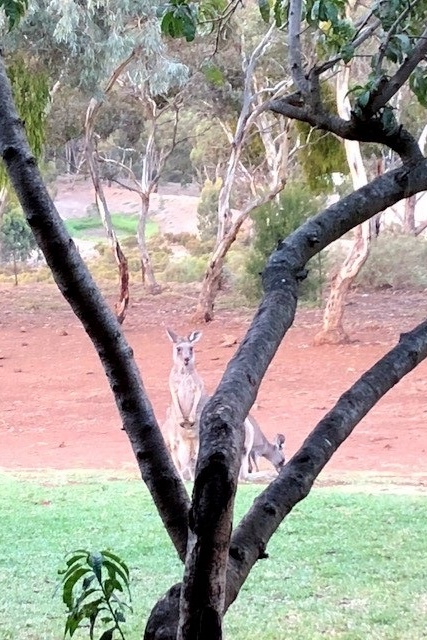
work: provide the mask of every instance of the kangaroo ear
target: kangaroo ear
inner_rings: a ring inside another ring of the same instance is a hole
[[[202,336],[202,332],[200,331],[194,331],[189,334],[188,339],[189,342],[197,342]]]
[[[276,435],[275,442],[276,444],[280,450],[282,449],[285,442],[285,437],[284,435],[279,433],[279,434]]]
[[[166,332],[169,338],[173,343],[177,343],[178,339],[178,337],[176,333],[168,328],[166,328]]]

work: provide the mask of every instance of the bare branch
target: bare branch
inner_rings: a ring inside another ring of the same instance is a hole
[[[131,181],[136,185],[133,187],[124,183],[116,178],[111,178],[111,180],[119,184],[128,190],[139,193],[141,193],[141,187],[135,177],[133,170],[123,163],[111,158],[107,158],[102,155],[98,153],[96,158],[101,162],[119,167],[123,170],[127,172]]]
[[[303,96],[307,96],[309,91],[309,84],[303,70],[300,35],[301,33],[302,11],[302,0],[290,0],[289,5],[289,20],[288,24],[289,28],[289,58],[292,77],[296,86]]]

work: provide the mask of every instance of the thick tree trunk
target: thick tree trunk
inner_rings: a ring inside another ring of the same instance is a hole
[[[141,261],[142,281],[144,285],[153,296],[161,292],[161,286],[157,283],[152,265],[151,258],[148,251],[146,243],[146,225],[149,208],[149,195],[140,193],[141,201],[141,206],[137,231],[137,238]]]
[[[368,220],[354,230],[354,243],[339,271],[332,282],[329,296],[323,318],[323,328],[315,337],[314,341],[315,345],[326,344],[337,344],[347,342],[349,338],[343,326],[343,317],[347,295],[357,275],[368,257],[371,240],[371,222]],[[351,140],[344,141],[347,160],[352,178],[355,191],[368,183],[367,177],[358,141]],[[348,64],[337,78],[337,106],[339,114],[342,118],[350,118],[351,111],[348,92],[350,68]]]

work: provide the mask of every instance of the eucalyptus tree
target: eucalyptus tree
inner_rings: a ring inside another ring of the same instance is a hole
[[[158,184],[169,158],[182,140],[178,139],[178,125],[186,91],[178,91],[188,81],[184,66],[176,64],[169,66],[169,70],[174,71],[161,89],[153,87],[148,69],[145,78],[136,77],[130,72],[121,82],[121,93],[125,92],[135,101],[144,117],[144,127],[135,146],[127,149],[121,160],[98,154],[98,159],[108,164],[110,170],[109,177],[129,190],[136,192],[140,199],[139,219],[137,230],[137,240],[140,256],[143,282],[152,294],[160,293],[161,288],[157,282],[146,242],[146,228],[149,212],[151,194],[157,190]],[[138,159],[134,166],[126,163],[126,157],[129,153]]]
[[[305,5],[304,14],[300,0],[289,1],[289,22],[282,27],[284,43],[287,34],[291,69],[294,76],[293,94],[271,101],[269,107],[291,118],[297,118],[347,139],[386,145],[401,156],[401,165],[382,174],[307,221],[275,248],[262,275],[264,296],[245,337],[227,367],[217,389],[203,411],[200,424],[200,449],[191,501],[168,455],[136,364],[119,324],[100,294],[61,221],[42,182],[14,106],[3,62],[0,66],[0,151],[29,223],[60,288],[92,340],[103,365],[140,470],[178,554],[185,564],[182,583],[172,586],[153,608],[144,633],[145,639],[216,640],[222,638],[222,620],[228,608],[237,596],[255,562],[266,557],[266,547],[271,537],[295,505],[309,493],[316,477],[362,418],[398,381],[427,357],[427,320],[400,337],[397,345],[360,377],[318,424],[275,480],[261,492],[249,511],[233,531],[233,507],[244,437],[243,421],[255,399],[262,380],[277,349],[294,320],[298,295],[298,283],[304,278],[307,261],[339,237],[392,204],[427,189],[427,162],[411,132],[399,125],[387,102],[412,73],[417,73],[411,84],[424,102],[424,65],[427,43],[418,6],[395,2],[374,4],[353,24],[341,18],[341,5],[329,0],[314,6],[330,13],[316,13],[313,6]],[[374,33],[385,49],[378,48],[379,80],[356,91],[349,120],[325,108],[320,91],[320,77],[342,63]],[[389,42],[394,42],[395,25],[402,25],[412,11],[414,20],[404,53],[385,74],[382,70]],[[302,55],[302,33],[312,41],[318,38],[326,47],[322,64]],[[195,19],[194,4],[181,16],[175,33],[194,37],[194,29],[184,27],[186,18]],[[325,16],[335,26],[325,39]],[[185,3],[174,2],[172,16]],[[263,14],[267,20],[269,4],[262,4]],[[276,10],[276,19],[281,19],[282,3]]]
[[[116,307],[117,317],[122,322],[125,316],[129,297],[127,261],[114,229],[99,170],[99,163],[96,142],[96,119],[104,103],[120,78],[126,74],[133,79],[134,83],[146,86],[154,94],[167,93],[171,88],[185,79],[185,67],[168,57],[161,34],[156,4],[147,0],[100,0],[84,3],[74,0],[65,3],[54,0],[35,0],[29,6],[18,27],[11,32],[5,41],[7,52],[21,48],[24,41],[27,56],[36,55],[44,63],[51,76],[51,84],[58,91],[63,86],[79,87],[87,96],[88,101],[85,118],[84,135],[85,158],[94,187],[96,204],[107,234],[118,268],[120,282],[119,297]],[[144,245],[142,232],[145,225],[141,223],[138,237],[140,246]],[[147,263],[145,271],[149,271],[149,257],[145,251],[142,264]]]
[[[286,81],[273,84],[273,77],[278,74],[277,69],[272,73],[268,63],[268,54],[276,48],[280,35],[274,25],[266,26],[260,19],[253,21],[253,9],[244,13],[244,21],[235,21],[232,25],[229,48],[234,50],[233,68],[240,67],[240,77],[231,84],[227,72],[222,70],[215,57],[205,66],[205,73],[215,87],[226,107],[221,109],[215,104],[211,106],[212,114],[219,126],[228,145],[227,154],[218,154],[224,166],[221,171],[216,170],[216,177],[220,177],[217,212],[218,221],[216,242],[207,266],[193,319],[208,322],[214,318],[214,305],[220,287],[221,277],[226,256],[244,222],[255,208],[273,199],[283,187],[286,181],[289,152],[288,125],[284,120],[266,112],[266,106],[273,95],[279,95]],[[238,199],[238,213],[233,218],[232,201]],[[254,148],[254,140],[257,148],[256,154],[250,153]],[[239,193],[244,193],[245,197],[239,197]]]

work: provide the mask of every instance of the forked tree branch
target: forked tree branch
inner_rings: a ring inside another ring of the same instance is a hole
[[[293,94],[284,98],[270,101],[269,107],[273,112],[281,114],[289,118],[308,123],[313,127],[333,133],[339,137],[350,140],[357,140],[361,142],[374,142],[388,146],[399,154],[403,162],[412,161],[419,161],[423,157],[418,144],[414,137],[404,127],[396,126],[390,130],[385,128],[380,118],[367,121],[356,118],[353,113],[351,120],[345,120],[324,110],[313,111],[310,107],[306,105],[299,94]]]
[[[180,623],[187,629],[201,628],[207,633],[207,626],[218,625],[219,611],[226,588],[226,575],[222,573],[221,564],[231,521],[230,512],[234,498],[243,440],[243,424],[257,395],[262,379],[284,336],[294,321],[298,292],[298,283],[306,276],[305,263],[329,244],[359,224],[403,198],[427,188],[427,162],[424,158],[416,165],[403,166],[380,176],[371,183],[361,188],[308,221],[282,242],[270,258],[263,274],[264,297],[245,337],[228,365],[216,391],[203,410],[200,423],[200,449],[197,464],[190,523],[191,552],[187,559],[181,600],[193,599],[197,590],[198,609],[186,610],[186,616],[180,616]],[[208,597],[215,585],[215,606]]]
[[[411,331],[402,335],[398,344],[359,378],[353,386],[343,394],[333,408],[318,424],[306,439],[300,449],[288,462],[277,477],[256,499],[233,533],[229,553],[225,610],[232,604],[254,565],[258,560],[266,557],[267,544],[279,525],[295,506],[309,494],[315,480],[338,448],[350,435],[359,422],[388,391],[427,357],[427,320]],[[174,585],[154,609],[147,624],[144,640],[161,640],[156,631],[168,620],[170,635],[161,636],[162,640],[175,640],[178,620],[180,585]]]

